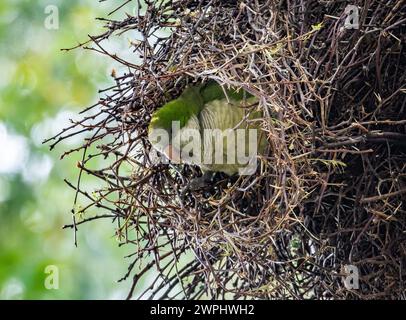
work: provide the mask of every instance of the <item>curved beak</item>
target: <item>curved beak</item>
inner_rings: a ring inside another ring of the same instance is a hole
[[[164,152],[165,156],[173,162],[176,163],[181,163],[181,159],[179,151],[170,144],[169,144],[165,147]]]

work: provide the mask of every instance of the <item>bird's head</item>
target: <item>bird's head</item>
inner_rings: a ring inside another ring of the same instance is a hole
[[[203,107],[204,103],[203,99],[200,93],[200,87],[189,87],[182,93],[180,97],[167,103],[155,111],[152,116],[148,129],[148,138],[153,147],[160,152],[166,155],[167,158],[174,161],[179,161],[180,157],[180,151],[175,148],[172,143],[173,129],[177,127],[180,129],[185,126],[188,121],[193,115],[197,115]]]
[[[193,115],[197,116],[207,103],[214,100],[227,98],[233,100],[241,100],[250,95],[242,90],[224,89],[214,81],[209,81],[208,83],[195,86],[191,86],[185,89],[183,93],[176,99],[169,102],[156,110],[152,115],[148,130],[148,138],[153,147],[160,152],[166,155],[166,157],[173,161],[180,162],[180,150],[177,150],[176,143],[172,143],[172,139],[174,135],[174,128],[182,129]]]

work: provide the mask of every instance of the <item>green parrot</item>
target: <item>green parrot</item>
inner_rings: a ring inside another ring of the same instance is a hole
[[[223,89],[217,82],[212,81],[206,84],[190,86],[176,99],[169,102],[156,110],[152,115],[148,130],[148,139],[153,147],[173,162],[198,165],[203,173],[223,172],[230,176],[237,174],[252,174],[256,168],[257,155],[264,153],[267,143],[264,133],[260,128],[262,113],[249,108],[257,103],[258,99],[243,90]]]

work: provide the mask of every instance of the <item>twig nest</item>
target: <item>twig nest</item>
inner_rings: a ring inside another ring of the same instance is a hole
[[[115,217],[120,243],[135,246],[127,277],[133,274],[134,284],[129,296],[172,298],[336,298],[404,298],[405,231],[406,215],[405,79],[406,69],[404,48],[405,26],[401,0],[358,2],[349,10],[344,2],[298,1],[146,1],[146,9],[126,16],[120,21],[106,20],[108,32],[91,38],[94,50],[101,51],[106,40],[114,35],[125,39],[129,31],[137,31],[132,48],[141,61],[138,65],[110,55],[129,69],[123,74],[115,73],[115,86],[104,93],[93,118],[85,118],[74,127],[91,131],[91,137],[79,150],[89,150],[89,146],[99,146],[99,152],[85,154],[81,169],[103,180],[103,187],[95,199],[79,187],[77,193]],[[166,102],[179,96],[187,84],[206,82],[213,79],[225,87],[242,88],[257,97],[264,115],[261,126],[269,142],[268,152],[258,159],[259,165],[255,175],[232,178],[219,174],[211,186],[199,190],[192,190],[183,198],[179,190],[200,173],[198,167],[153,162],[146,132],[152,112]],[[156,280],[143,295],[138,292],[138,280],[150,270],[155,270]],[[357,288],[350,288],[341,272],[349,266],[357,270]],[[96,170],[89,161],[95,157],[105,157],[109,164]]]

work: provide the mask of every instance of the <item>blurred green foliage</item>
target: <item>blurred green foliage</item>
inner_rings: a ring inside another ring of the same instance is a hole
[[[129,282],[117,284],[117,280],[125,273],[128,264],[123,258],[131,248],[118,248],[114,233],[114,226],[108,221],[98,221],[80,226],[78,235],[79,247],[75,249],[72,229],[62,230],[60,226],[71,223],[70,211],[75,193],[63,182],[64,177],[74,182],[78,173],[75,163],[80,155],[76,154],[64,160],[59,160],[60,154],[79,141],[66,142],[51,152],[40,142],[58,132],[81,108],[91,105],[98,99],[97,90],[108,85],[110,81],[111,61],[90,51],[78,50],[63,53],[60,49],[73,46],[87,39],[87,34],[103,32],[101,23],[94,19],[99,16],[104,16],[118,1],[99,2],[95,0],[52,0],[44,1],[16,0],[1,0],[0,5],[0,299],[95,299],[124,298],[129,286]],[[44,268],[53,264],[59,269],[59,289],[45,289],[44,282],[47,276]],[[44,23],[47,16],[45,9],[49,5],[56,5],[59,13],[59,27],[56,31],[45,28]]]

